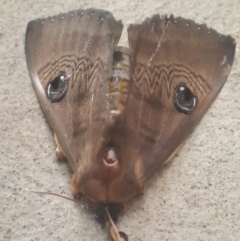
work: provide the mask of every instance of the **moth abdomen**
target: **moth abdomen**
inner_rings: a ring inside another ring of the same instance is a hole
[[[110,112],[113,116],[114,115],[120,114],[123,110],[126,102],[129,86],[130,76],[130,68],[131,66],[129,49],[124,47],[117,47],[114,53],[113,58],[113,65],[112,63],[113,72],[109,82],[109,100]]]

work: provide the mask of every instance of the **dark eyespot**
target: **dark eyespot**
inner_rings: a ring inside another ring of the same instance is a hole
[[[67,79],[65,75],[66,74],[61,74],[58,76],[47,85],[47,95],[51,102],[53,102],[60,101],[65,95],[67,91]]]
[[[193,94],[189,88],[187,88],[185,84],[182,84],[178,85],[175,91],[174,98],[174,102],[176,107],[179,111],[184,113],[187,114],[191,114],[194,110],[197,105],[197,99],[195,95]]]

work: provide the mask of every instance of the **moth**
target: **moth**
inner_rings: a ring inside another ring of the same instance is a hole
[[[81,9],[56,16],[29,22],[26,33],[25,50],[28,70],[38,99],[54,133],[57,146],[57,155],[66,157],[74,174],[71,183],[72,190],[75,195],[84,194],[92,203],[109,204],[122,204],[134,196],[143,192],[145,184],[149,177],[165,163],[172,159],[184,141],[201,119],[215,99],[226,81],[232,67],[235,50],[235,42],[232,37],[219,34],[214,30],[180,17],[155,15],[139,24],[131,24],[128,29],[129,48],[117,46],[123,27],[122,22],[116,20],[109,11],[94,9],[81,10]]]

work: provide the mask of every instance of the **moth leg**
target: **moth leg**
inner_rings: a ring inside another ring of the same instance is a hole
[[[75,200],[76,199],[81,200],[79,199],[84,198],[83,200],[86,200],[86,196],[82,193],[80,192],[78,188],[78,184],[77,179],[75,174],[73,174],[71,181],[71,190],[73,194]],[[88,205],[91,205],[91,202],[88,202]],[[90,200],[88,199],[87,199],[88,201]]]
[[[71,182],[71,190],[74,196],[78,196],[79,195],[78,186],[77,179],[75,174],[73,174]]]
[[[178,152],[182,146],[183,145],[179,145],[173,152],[169,157],[163,164],[163,165],[167,163],[173,159],[174,157]]]
[[[139,161],[136,161],[135,166],[135,174],[137,183],[139,188],[139,192],[140,194],[144,194],[145,188],[144,180],[142,178],[144,172],[144,168],[141,160],[137,160]]]
[[[57,146],[56,149],[56,156],[58,160],[61,160],[65,158],[65,156],[63,151],[60,145],[57,137],[55,133],[54,134],[54,140]]]

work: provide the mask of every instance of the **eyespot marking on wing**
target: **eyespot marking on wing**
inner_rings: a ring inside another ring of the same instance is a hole
[[[197,105],[197,98],[185,84],[179,84],[175,90],[174,98],[174,102],[177,109],[181,112],[186,114],[190,114],[193,112]]]
[[[61,100],[65,95],[67,91],[67,76],[63,73],[62,73],[56,77],[51,81],[48,84],[46,90],[46,94],[50,101],[52,102],[56,102]]]

